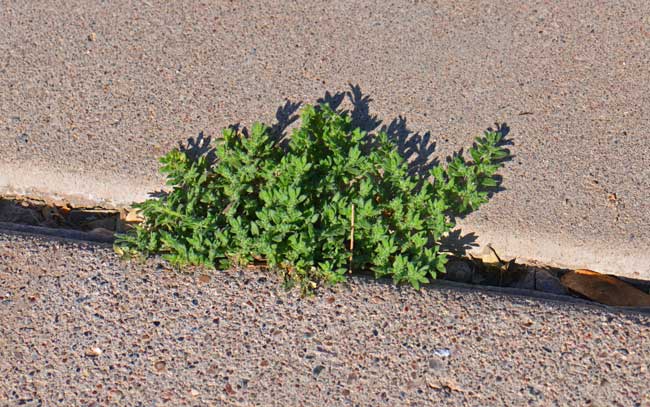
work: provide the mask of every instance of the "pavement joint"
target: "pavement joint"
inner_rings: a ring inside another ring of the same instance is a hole
[[[127,231],[137,220],[130,219],[127,210],[106,209],[99,206],[87,207],[71,207],[68,202],[30,198],[23,196],[12,197],[0,197],[0,230],[26,234],[43,235],[56,238],[102,243],[113,243],[115,234]],[[514,260],[504,261],[492,250],[498,264],[485,263],[482,259],[465,253],[449,253],[451,257],[447,267],[447,273],[437,279],[449,282],[463,284],[472,287],[485,287],[514,289],[529,295],[543,293],[561,297],[586,298],[569,291],[559,280],[569,269],[537,264],[518,263]],[[629,284],[647,293],[650,289],[650,280],[623,279]],[[453,242],[446,242],[453,247]]]

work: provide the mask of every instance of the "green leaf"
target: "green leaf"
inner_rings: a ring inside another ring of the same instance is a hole
[[[172,190],[166,196],[137,204],[147,221],[116,239],[116,250],[126,256],[143,256],[160,254],[177,266],[189,264],[220,267],[265,260],[270,269],[282,275],[286,284],[308,292],[321,285],[343,282],[350,267],[354,271],[372,270],[377,278],[390,277],[396,284],[407,283],[417,288],[444,271],[446,259],[438,250],[439,239],[452,229],[455,217],[471,211],[488,201],[488,191],[499,185],[494,176],[509,153],[499,145],[502,135],[488,131],[468,150],[473,162],[456,153],[445,165],[436,165],[425,175],[410,175],[408,162],[384,131],[372,136],[353,126],[350,115],[323,104],[317,107],[306,105],[301,113],[301,124],[294,129],[286,147],[271,138],[270,127],[260,123],[254,123],[248,136],[229,127],[215,144],[215,161],[209,163],[206,157],[192,158],[176,148],[161,158],[161,170]],[[351,212],[353,204],[355,209],[354,221]]]
[[[486,178],[481,181],[481,185],[484,187],[493,187],[497,186],[497,182],[495,179],[491,178]]]

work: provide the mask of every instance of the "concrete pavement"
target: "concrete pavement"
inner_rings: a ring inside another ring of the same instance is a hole
[[[93,406],[117,405],[122,406],[462,406],[648,406],[650,323],[649,315],[619,311],[581,302],[564,302],[434,285],[420,291],[360,278],[308,298],[284,291],[272,275],[251,271],[184,274],[173,272],[157,258],[143,264],[121,262],[108,246],[0,233],[0,406]]]
[[[473,138],[495,122],[508,124],[515,157],[503,171],[504,188],[488,205],[463,221],[464,230],[476,232],[481,244],[491,243],[501,255],[528,258],[559,266],[582,267],[638,278],[650,278],[650,161],[650,3],[642,0],[578,2],[515,1],[421,1],[241,2],[118,2],[82,1],[4,2],[0,10],[0,190],[122,205],[141,199],[164,183],[157,173],[157,158],[181,141],[204,132],[215,137],[224,126],[239,122],[247,126],[254,120],[273,121],[277,108],[286,101],[312,103],[328,92],[347,91],[352,83],[371,99],[369,112],[385,125],[401,116],[407,121],[395,124],[421,136],[420,146],[436,144],[432,157],[442,157],[471,143]]]

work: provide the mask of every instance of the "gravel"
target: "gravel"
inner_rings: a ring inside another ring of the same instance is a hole
[[[517,296],[440,284],[418,291],[361,278],[306,298],[284,290],[274,276],[253,270],[214,272],[195,270],[174,271],[158,258],[141,263],[120,261],[108,246],[0,232],[0,406],[78,405],[169,406],[229,405],[298,406],[560,405],[648,405],[650,316],[580,303]]]

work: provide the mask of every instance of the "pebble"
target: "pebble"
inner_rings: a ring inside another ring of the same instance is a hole
[[[553,276],[550,272],[546,270],[540,269],[535,274],[535,286],[536,290],[549,293],[560,295],[567,295],[568,291],[564,285],[560,281],[557,277]]]
[[[24,133],[16,137],[16,141],[20,144],[27,144],[29,141],[29,136],[26,134]]]
[[[85,351],[86,356],[95,357],[102,355],[103,353],[102,349],[98,347],[90,347]]]
[[[473,271],[472,267],[467,261],[461,260],[450,260],[446,267],[446,273],[444,276],[445,279],[452,281],[464,283],[469,283],[472,281]]]
[[[312,370],[312,374],[316,377],[318,377],[321,372],[323,371],[325,367],[321,365],[316,365]]]

